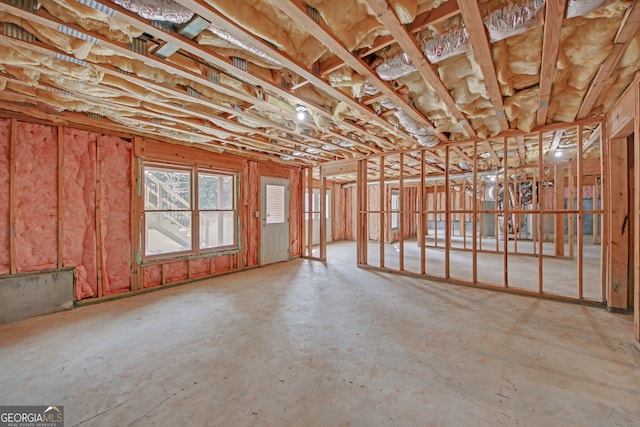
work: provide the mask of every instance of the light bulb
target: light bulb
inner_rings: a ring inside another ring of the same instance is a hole
[[[305,119],[306,115],[305,115],[304,111],[299,111],[297,114],[297,120],[301,121]]]

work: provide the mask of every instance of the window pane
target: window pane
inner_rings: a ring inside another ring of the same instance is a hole
[[[145,181],[145,189],[144,193],[146,210],[189,210],[191,207],[191,174],[187,171],[174,170],[165,168],[145,167],[144,169]]]
[[[279,224],[285,222],[285,186],[277,185],[266,185],[266,224]]]
[[[145,215],[145,255],[149,256],[154,255],[176,252],[181,252],[191,250],[191,212],[146,212]]]
[[[198,189],[199,195],[198,197],[199,209],[204,210],[214,209],[229,210],[233,209],[233,198],[234,193],[233,182],[233,176],[227,175],[219,175],[200,173],[198,176]]]
[[[235,246],[235,229],[234,212],[229,211],[225,212],[210,212],[200,211],[200,247],[201,249],[225,246]]]

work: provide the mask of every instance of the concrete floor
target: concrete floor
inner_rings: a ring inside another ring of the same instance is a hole
[[[329,263],[298,260],[161,291],[0,326],[0,404],[64,404],[67,426],[385,426],[493,426],[497,425],[550,426],[640,426],[640,354],[632,342],[632,316],[612,315],[605,310],[355,269],[355,246],[352,242],[329,245]]]

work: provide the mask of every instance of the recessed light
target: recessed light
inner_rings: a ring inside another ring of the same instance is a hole
[[[557,157],[561,157],[563,155],[561,151],[555,151],[554,156]]]

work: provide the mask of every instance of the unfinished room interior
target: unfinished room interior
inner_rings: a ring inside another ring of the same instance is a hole
[[[54,405],[64,409],[65,426],[189,425],[234,426],[432,426],[445,425],[640,426],[640,0],[0,0],[0,401],[0,405]]]

